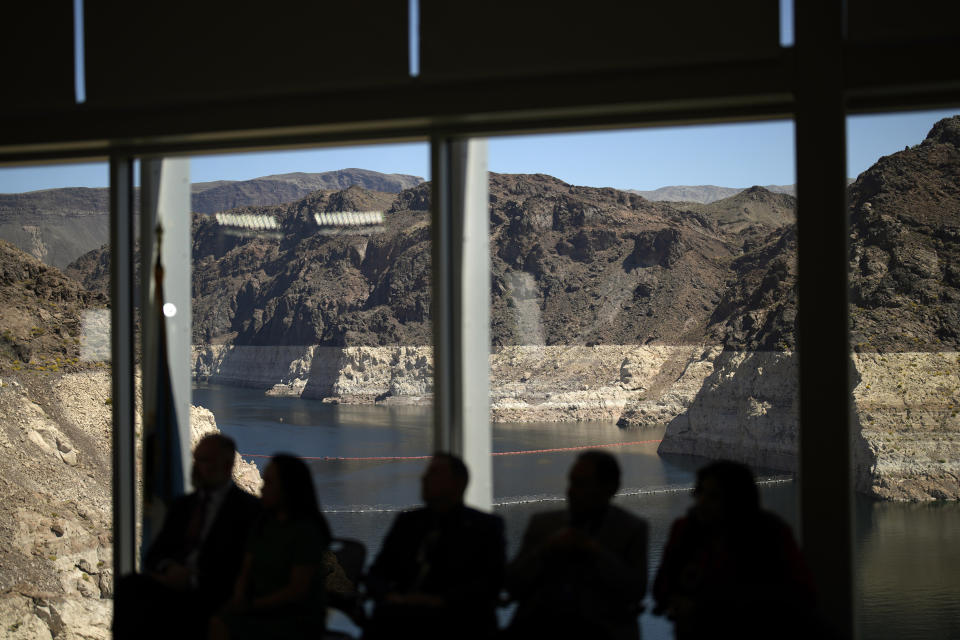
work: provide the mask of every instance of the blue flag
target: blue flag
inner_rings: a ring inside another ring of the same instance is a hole
[[[155,365],[150,376],[146,370],[143,377],[143,385],[154,385],[155,399],[153,410],[145,412],[143,426],[144,443],[143,456],[144,466],[143,507],[143,540],[146,547],[161,529],[166,509],[171,501],[185,492],[180,431],[176,410],[169,362],[166,318],[164,314],[163,271],[161,260],[160,241],[162,230],[157,226],[157,257],[154,274],[155,280],[155,314],[157,325],[155,348]],[[147,349],[149,345],[144,344],[144,353],[149,353]]]

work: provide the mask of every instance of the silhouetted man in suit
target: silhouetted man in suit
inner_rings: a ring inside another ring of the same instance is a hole
[[[616,459],[607,452],[592,450],[580,455],[568,474],[567,509],[535,514],[528,524],[520,551],[507,570],[507,589],[518,602],[518,608],[508,630],[508,637],[589,638],[631,639],[639,637],[637,618],[646,589],[648,528],[645,521],[612,504],[611,500],[619,488],[620,470]]]
[[[495,610],[502,581],[505,561],[504,523],[500,517],[464,506],[463,497],[468,481],[468,471],[461,459],[439,452],[432,459],[422,477],[422,497],[426,507],[401,513],[395,520],[371,569],[367,581],[368,589],[376,604],[365,638],[487,638],[496,632]]]
[[[119,585],[115,598],[114,634],[116,638],[204,637],[207,619],[229,599],[241,564],[248,531],[259,515],[259,500],[233,484],[232,473],[236,449],[233,440],[221,434],[210,434],[201,439],[194,451],[192,476],[195,492],[177,499],[170,507],[161,530],[145,556],[143,573],[126,576]]]

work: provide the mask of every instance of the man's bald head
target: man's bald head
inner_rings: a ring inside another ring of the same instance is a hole
[[[218,488],[231,480],[236,450],[235,442],[230,438],[220,433],[206,434],[198,443],[193,454],[193,460],[192,477],[194,486],[198,489],[208,490]]]
[[[469,472],[464,462],[459,457],[443,452],[436,452],[432,458],[421,479],[421,494],[425,504],[430,508],[442,511],[447,510],[463,503],[463,496],[469,480]]]

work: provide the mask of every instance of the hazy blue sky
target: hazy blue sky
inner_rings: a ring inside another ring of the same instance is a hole
[[[795,183],[794,130],[791,120],[742,124],[639,129],[531,136],[506,136],[489,139],[489,166],[492,171],[508,173],[548,173],[572,184],[648,190],[663,186],[709,184],[732,187]],[[197,182],[223,179],[238,180],[294,171],[317,172],[356,167],[391,173],[405,173],[429,178],[429,151],[426,143],[402,144],[195,157],[191,163],[192,179]],[[941,118],[960,113],[959,109],[856,117],[848,119],[848,176],[855,177],[879,158],[922,141],[932,125]],[[106,164],[77,164],[67,165],[0,169],[0,194],[69,186],[107,187],[108,177]]]

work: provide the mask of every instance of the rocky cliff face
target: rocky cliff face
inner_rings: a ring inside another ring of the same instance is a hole
[[[491,419],[496,422],[554,422],[622,419],[623,426],[638,427],[661,425],[685,411],[709,374],[720,349],[689,346],[597,345],[593,346],[524,346],[498,347],[490,354],[491,380]],[[430,404],[433,391],[432,347],[270,347],[231,345],[194,346],[193,367],[197,381],[248,387],[270,395],[299,397],[349,403]]]
[[[0,574],[0,618],[5,629],[27,637],[109,638],[110,600],[112,589],[110,435],[109,378],[106,373],[67,374],[54,381],[50,377],[35,373],[4,378],[0,390],[0,444],[5,452],[0,459],[0,513],[0,561],[5,569]]]
[[[853,443],[856,490],[886,500],[909,500],[960,499],[960,358],[956,352],[895,352],[852,354],[858,382],[854,388]],[[670,420],[658,452],[736,459],[760,467],[795,471],[798,432],[797,359],[791,352],[725,351],[711,363],[713,369],[689,404],[689,409]]]
[[[859,423],[863,437],[860,462],[865,471],[858,473],[859,489],[885,499],[960,499],[960,419],[956,416],[960,398],[960,377],[957,357],[960,342],[960,115],[937,122],[922,143],[882,158],[853,183],[849,192],[851,231],[851,335],[860,381],[855,391]]]
[[[109,357],[109,310],[105,308],[106,298],[87,291],[74,280],[0,240],[0,492],[0,627],[11,637],[85,639],[110,637],[113,577],[112,568],[111,380],[107,364]],[[259,491],[259,475],[254,465],[242,462],[236,466],[238,485]],[[210,412],[193,407],[191,414],[194,436],[217,428]]]
[[[277,217],[286,233],[281,239],[225,237],[213,219],[198,219],[194,234],[194,341],[198,343],[229,343],[249,345],[304,345],[347,346],[429,343],[429,230],[426,210],[397,210],[394,195],[353,187],[343,192],[319,192],[290,205],[259,212]],[[386,232],[372,235],[323,235],[317,232],[316,213],[349,210],[386,210]]]
[[[797,441],[798,414],[797,397],[797,361],[793,354],[786,352],[729,351],[721,352],[712,363],[712,369],[693,399],[688,411],[670,420],[658,451],[669,454],[673,453],[740,460],[756,466],[790,470],[794,469]]]
[[[960,499],[960,357],[957,352],[905,352],[859,353],[854,358],[860,381],[854,391],[861,440],[856,451],[858,490],[881,499],[902,500]]]
[[[285,347],[230,345],[193,346],[193,375],[198,381],[257,389],[269,395],[321,399],[334,402],[370,403],[384,401],[409,404],[428,402],[433,391],[432,348],[428,347]]]
[[[795,348],[796,326],[796,254],[797,250],[795,225],[759,234],[744,244],[744,252],[734,260],[720,300],[710,317],[708,330],[711,340],[737,350],[785,351]]]

